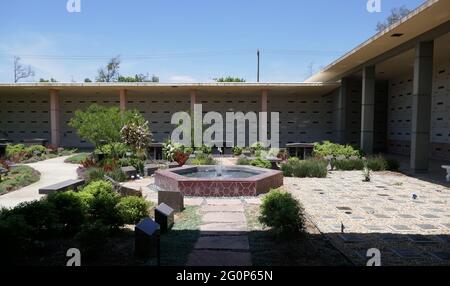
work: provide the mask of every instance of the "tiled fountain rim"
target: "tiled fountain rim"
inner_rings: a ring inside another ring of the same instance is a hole
[[[198,167],[207,167],[214,168],[214,164],[210,166],[185,166],[176,168],[161,170],[156,171],[156,174],[162,175],[178,181],[197,182],[214,182],[218,181],[223,182],[256,182],[268,177],[282,173],[281,171],[261,168],[252,166],[225,166],[222,168],[230,169],[234,169],[251,171],[256,172],[261,172],[261,174],[256,174],[253,176],[246,178],[228,178],[222,179],[204,178],[200,178],[186,177],[175,172],[180,171],[194,171],[198,169]]]

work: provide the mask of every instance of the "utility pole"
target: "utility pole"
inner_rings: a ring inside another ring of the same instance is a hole
[[[260,80],[260,52],[258,48],[257,50],[257,82],[261,81]]]

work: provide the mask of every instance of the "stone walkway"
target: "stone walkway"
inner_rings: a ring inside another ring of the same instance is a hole
[[[200,237],[195,245],[194,250],[190,255],[187,264],[189,266],[251,266],[251,255],[249,251],[248,231],[243,202],[239,199],[211,199],[207,198],[201,206],[200,210],[202,217],[202,224],[200,228],[201,233]]]
[[[306,212],[319,228],[330,240],[333,244],[357,264],[362,265],[367,261],[366,253],[369,248],[380,248],[383,265],[450,265],[450,189],[445,186],[424,181],[397,173],[385,172],[377,172],[372,174],[372,181],[368,183],[362,182],[362,175],[360,171],[353,172],[333,172],[323,179],[301,178],[284,178],[285,187],[302,203]],[[343,224],[345,233],[340,230]],[[418,196],[414,200],[413,195]]]
[[[15,206],[22,202],[31,201],[39,199],[43,196],[38,193],[39,188],[47,186],[71,179],[76,179],[77,177],[76,170],[79,165],[64,163],[64,160],[70,156],[65,156],[34,163],[25,164],[33,168],[41,173],[41,177],[39,181],[26,187],[20,189],[0,196],[0,208],[3,207],[10,208]]]

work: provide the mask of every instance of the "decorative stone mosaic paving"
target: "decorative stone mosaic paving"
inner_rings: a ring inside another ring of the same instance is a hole
[[[365,265],[368,259],[365,255],[369,248],[378,248],[381,252],[382,265],[450,265],[450,189],[446,186],[431,183],[401,174],[388,172],[381,172],[373,173],[371,183],[362,182],[361,172],[333,172],[323,179],[311,178],[284,178],[285,186],[303,205],[307,214],[324,234],[328,236],[334,245],[349,257],[355,264]],[[341,233],[341,224],[344,224],[344,234]],[[413,193],[418,197],[413,199]]]

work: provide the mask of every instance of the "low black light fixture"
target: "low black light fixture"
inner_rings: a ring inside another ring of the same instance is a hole
[[[390,36],[392,37],[401,37],[405,34],[401,33],[395,33]]]

